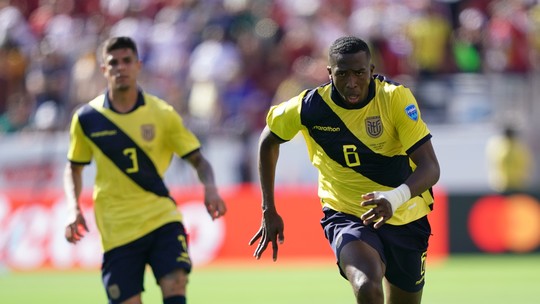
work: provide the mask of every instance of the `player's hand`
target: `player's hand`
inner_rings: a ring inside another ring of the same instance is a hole
[[[83,215],[79,210],[75,216],[75,220],[67,225],[65,231],[65,237],[68,242],[75,244],[83,238],[86,232],[89,232],[85,219]]]
[[[213,220],[214,220],[226,214],[227,209],[225,204],[215,188],[209,188],[205,190],[205,204],[207,211]]]
[[[282,219],[280,215],[274,211],[274,212],[265,211],[263,214],[263,217],[260,229],[258,231],[252,238],[249,242],[250,246],[254,244],[259,238],[260,240],[256,249],[253,256],[260,260],[261,255],[266,249],[269,243],[272,243],[273,261],[277,261],[278,251],[278,243],[283,245],[284,239],[284,224]]]
[[[361,219],[365,225],[369,225],[374,223],[374,228],[379,228],[389,220],[393,215],[392,207],[389,201],[384,198],[377,195],[377,192],[373,192],[371,193],[365,194],[361,197],[365,200],[361,202],[361,206],[373,206],[367,212],[361,215]]]

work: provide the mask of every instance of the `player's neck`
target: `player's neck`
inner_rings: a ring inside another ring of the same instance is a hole
[[[109,99],[110,103],[114,110],[120,113],[126,113],[132,110],[136,103],[137,103],[138,91],[133,89],[130,89],[125,91],[115,90],[109,90]]]

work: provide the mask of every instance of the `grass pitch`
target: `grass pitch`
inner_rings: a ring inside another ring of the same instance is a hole
[[[245,303],[254,304],[278,303],[283,304],[300,304],[355,303],[348,282],[340,277],[332,260],[320,263],[281,261],[275,262],[255,261],[247,263],[218,263],[195,269],[191,276],[188,291],[188,304],[206,304],[210,303],[231,304]],[[443,262],[428,264],[423,303],[447,304],[488,303],[492,304],[513,303],[530,304],[539,303],[540,295],[540,254],[529,255],[456,255]],[[0,275],[0,304],[36,303],[73,303],[86,304],[107,303],[101,284],[99,270],[74,272],[70,271],[9,272],[5,271]],[[146,291],[143,295],[144,304],[161,303],[161,295],[149,270],[145,282]]]

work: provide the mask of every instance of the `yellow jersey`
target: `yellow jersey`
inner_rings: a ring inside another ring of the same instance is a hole
[[[200,148],[200,143],[194,134],[184,126],[182,118],[178,114],[168,103],[154,96],[139,91],[136,107],[128,113],[118,113],[111,108],[107,94],[100,95],[82,107],[73,115],[70,131],[70,143],[68,158],[73,163],[88,164],[94,159],[96,166],[96,174],[93,195],[96,223],[100,233],[104,250],[107,251],[137,239],[167,223],[183,220],[163,180],[164,174],[174,154],[184,157]]]
[[[416,148],[431,138],[430,131],[421,118],[417,103],[410,90],[402,85],[390,81],[379,75],[374,75],[370,85],[367,105],[351,109],[347,107],[334,86],[330,83],[305,91],[293,98],[271,108],[267,116],[267,125],[273,133],[282,139],[288,141],[301,132],[306,142],[311,163],[319,170],[318,191],[322,206],[360,217],[369,208],[360,206],[362,195],[369,192],[390,190],[401,185],[414,170],[415,166],[408,156]],[[432,209],[433,199],[432,188],[419,196],[414,197],[398,208],[387,223],[397,225],[409,223],[429,213]]]

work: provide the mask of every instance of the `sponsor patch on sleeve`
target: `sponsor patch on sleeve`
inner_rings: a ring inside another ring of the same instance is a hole
[[[406,106],[405,111],[408,117],[415,121],[419,120],[418,119],[418,111],[415,105],[413,104],[409,104],[411,105]]]

